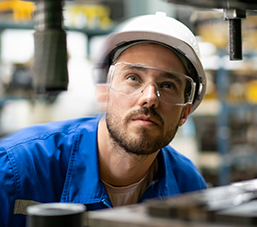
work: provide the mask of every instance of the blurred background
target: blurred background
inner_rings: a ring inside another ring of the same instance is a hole
[[[92,69],[102,41],[124,20],[134,16],[154,13],[158,11],[162,11],[186,24],[197,36],[200,44],[201,55],[207,78],[207,90],[206,95],[201,105],[190,117],[185,125],[179,129],[178,133],[171,145],[191,159],[203,175],[210,187],[227,184],[238,181],[254,179],[257,175],[257,17],[255,11],[247,12],[247,16],[242,20],[243,60],[230,62],[228,50],[228,23],[224,18],[223,9],[200,9],[190,6],[186,7],[169,3],[163,0],[82,0],[66,1],[63,8],[64,22],[64,28],[67,34],[67,48],[69,83],[67,91],[57,91],[44,94],[35,94],[32,87],[34,44],[34,12],[36,7],[35,2],[16,0],[0,0],[0,138],[29,125],[98,114],[98,108],[94,94],[95,82],[92,76]]]

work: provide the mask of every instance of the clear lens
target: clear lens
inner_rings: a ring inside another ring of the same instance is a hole
[[[195,88],[195,84],[191,78],[185,75],[178,73],[153,67],[136,64],[122,62],[111,66],[108,75],[108,82],[113,90],[120,93],[130,96],[138,96],[147,91],[150,86],[154,86],[156,94],[160,100],[166,103],[176,105],[182,105],[191,104],[193,99]]]

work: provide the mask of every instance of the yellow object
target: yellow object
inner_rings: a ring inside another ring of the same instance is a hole
[[[249,83],[247,87],[247,91],[246,94],[247,100],[251,103],[257,103],[257,81],[253,81]]]
[[[112,22],[112,21],[110,17],[110,11],[109,7],[102,5],[93,5],[87,4],[89,5],[67,5],[65,9],[66,13],[69,14],[70,19],[69,24],[70,22],[69,26],[73,27],[77,27],[78,25],[85,28],[94,29],[94,28],[107,29],[111,26]]]
[[[35,6],[34,8],[34,3],[17,0],[1,0],[0,3],[0,12],[13,11],[13,18],[15,22],[19,22],[21,20],[30,20],[32,17],[32,13],[34,12]]]

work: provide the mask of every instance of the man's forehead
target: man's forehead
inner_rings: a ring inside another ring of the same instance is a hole
[[[161,45],[152,43],[139,43],[141,44],[134,45],[124,50],[116,60],[115,63],[121,62],[125,62],[155,67],[166,70],[175,71],[179,72],[180,73],[187,74],[187,72],[183,64],[177,55],[171,50]]]

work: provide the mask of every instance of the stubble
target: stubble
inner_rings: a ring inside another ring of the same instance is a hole
[[[154,108],[143,107],[139,109],[131,112],[121,121],[114,113],[109,112],[106,116],[106,123],[109,134],[114,143],[125,150],[128,153],[134,154],[136,155],[147,156],[156,152],[163,147],[169,144],[175,135],[179,126],[179,122],[175,122],[173,125],[169,126],[166,132],[164,132],[164,121]],[[161,124],[157,126],[160,127],[160,134],[154,137],[149,135],[148,130],[150,130],[143,127],[139,127],[138,132],[136,136],[131,134],[128,130],[128,125],[132,119],[142,115],[149,115],[156,120]]]

